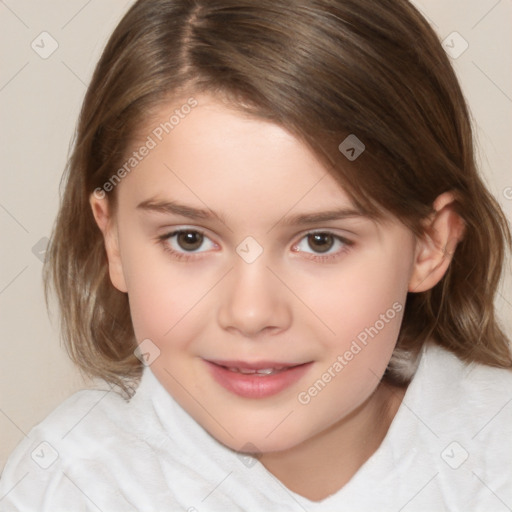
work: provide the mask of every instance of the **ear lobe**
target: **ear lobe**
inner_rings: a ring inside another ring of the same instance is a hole
[[[416,254],[413,271],[409,283],[409,292],[422,292],[432,288],[443,278],[451,262],[459,241],[463,238],[465,227],[464,222],[455,210],[455,201],[454,194],[449,191],[440,195],[435,201],[433,205],[435,212],[424,222],[425,236],[417,240]]]
[[[109,275],[113,286],[122,292],[127,292],[127,288],[123,270],[121,257],[120,253],[117,226],[108,201],[106,197],[99,197],[94,193],[90,196],[89,200],[95,220],[102,233],[109,266]]]

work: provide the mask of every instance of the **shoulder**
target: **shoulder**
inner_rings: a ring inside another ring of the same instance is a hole
[[[233,467],[242,466],[232,452],[209,436],[173,399],[147,367],[136,392],[130,400],[126,400],[112,390],[79,392],[68,399],[32,430],[9,458],[0,482],[0,510],[7,511],[65,512],[102,510],[111,512],[131,510],[181,510],[186,503],[195,503],[198,495],[208,495],[218,482],[216,477],[225,471],[233,473]]]
[[[472,423],[478,423],[478,417],[496,410],[506,409],[508,414],[512,414],[512,369],[498,368],[478,363],[466,363],[444,348],[434,345],[429,345],[424,351],[420,365],[421,370],[416,387],[417,395],[426,398],[425,407],[426,411],[435,416],[437,411],[455,418],[464,418]]]
[[[104,441],[104,436],[113,433],[127,432],[129,425],[124,417],[130,408],[130,402],[108,385],[104,384],[102,389],[91,389],[79,391],[68,398],[55,409],[40,423],[31,430],[25,443],[30,442],[30,448],[37,441],[46,441],[50,444],[55,443],[55,448],[61,448],[65,453],[74,450],[82,451],[86,445],[89,454],[92,447],[98,441]]]
[[[360,509],[371,510],[377,506],[373,496],[378,496],[380,510],[396,510],[400,507],[419,511],[442,510],[498,510],[502,503],[512,503],[512,477],[510,470],[512,451],[512,371],[474,363],[466,363],[449,351],[437,345],[427,344],[422,350],[418,368],[406,391],[398,411],[381,446],[349,484],[350,498],[365,505]],[[373,495],[364,494],[370,482],[374,491]]]
[[[434,479],[430,487],[437,490],[444,503],[457,503],[463,508],[474,506],[475,510],[485,510],[498,495],[501,500],[512,502],[512,477],[508,473],[512,456],[512,370],[492,367],[478,363],[465,363],[449,351],[436,345],[429,345],[424,349],[418,370],[405,396],[401,413],[401,425],[405,426],[410,454]]]
[[[429,345],[424,348],[418,370],[404,398],[405,405],[423,419],[425,424],[434,432],[473,442],[479,439],[496,440],[512,433],[512,370],[493,367],[478,363],[466,363],[446,349],[436,345]]]
[[[104,459],[100,452],[105,453],[109,446],[115,450],[132,435],[126,413],[130,408],[130,403],[105,384],[105,389],[79,391],[68,398],[44,419],[41,423],[34,427],[16,448],[9,458],[0,478],[0,503],[4,510],[42,510],[41,503],[51,503],[52,510],[88,510],[88,507],[76,508],[77,503],[84,503],[83,494],[77,486],[73,476],[78,468],[87,466],[88,461]],[[97,480],[104,471],[98,468]]]

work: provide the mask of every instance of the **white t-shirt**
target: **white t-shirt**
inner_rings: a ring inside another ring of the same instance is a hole
[[[431,345],[424,351],[416,374],[381,446],[342,489],[320,502],[310,501],[287,489],[257,459],[233,452],[216,441],[175,402],[147,367],[134,397],[128,402],[112,391],[86,390],[74,394],[31,431],[11,455],[0,480],[0,511],[70,512],[85,511],[105,512],[126,511],[162,512],[175,511],[336,512],[481,511],[504,512],[512,510],[512,371],[475,364],[466,365],[446,350]]]

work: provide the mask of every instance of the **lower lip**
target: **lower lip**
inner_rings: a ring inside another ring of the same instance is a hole
[[[205,360],[214,379],[222,386],[229,391],[239,396],[247,398],[265,398],[279,393],[298,381],[308,370],[312,363],[308,363],[293,367],[275,374],[269,375],[244,374],[231,371],[226,368]]]

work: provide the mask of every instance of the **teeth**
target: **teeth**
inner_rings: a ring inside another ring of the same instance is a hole
[[[285,367],[275,368],[267,368],[255,370],[253,369],[239,368],[233,367],[229,367],[228,370],[230,371],[239,373],[244,374],[249,374],[270,375],[276,373],[282,370]]]
[[[269,375],[279,370],[276,369],[270,368],[268,369],[261,369],[256,371],[256,373],[265,375]]]

